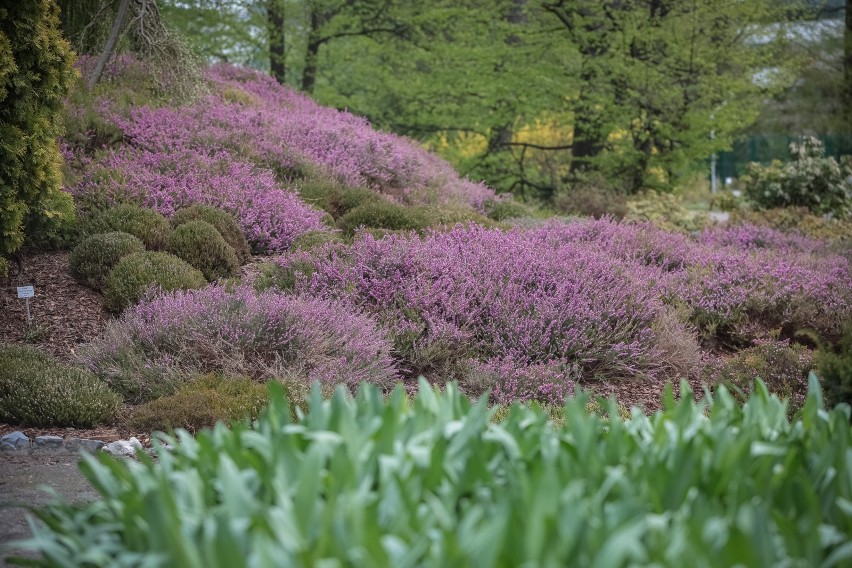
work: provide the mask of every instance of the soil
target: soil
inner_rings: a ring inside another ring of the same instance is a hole
[[[52,488],[68,502],[82,502],[91,501],[97,498],[97,494],[80,472],[77,466],[78,458],[76,454],[43,452],[25,455],[0,452],[0,568],[11,566],[3,560],[11,554],[32,557],[33,553],[22,553],[18,550],[11,551],[3,549],[3,545],[9,542],[27,538],[31,535],[27,520],[29,514],[27,508],[40,507],[51,501],[52,495],[43,488]]]

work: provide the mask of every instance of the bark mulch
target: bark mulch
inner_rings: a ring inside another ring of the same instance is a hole
[[[34,345],[64,360],[70,360],[78,346],[97,337],[112,317],[104,308],[101,294],[81,285],[71,277],[68,271],[68,251],[38,251],[21,253],[22,272],[0,280],[0,343],[26,343]],[[33,323],[29,329],[27,323],[25,301],[17,298],[17,286],[34,285],[36,295],[29,300]]]

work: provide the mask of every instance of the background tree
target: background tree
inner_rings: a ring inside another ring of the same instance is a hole
[[[3,166],[0,170],[0,256],[14,253],[24,242],[27,227],[36,225],[53,212],[57,202],[63,199],[60,187],[60,156],[57,141],[60,130],[59,112],[75,76],[72,50],[61,34],[58,8],[52,0],[33,0],[28,2],[4,2],[0,9],[0,162]]]

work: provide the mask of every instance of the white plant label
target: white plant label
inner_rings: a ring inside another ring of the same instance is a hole
[[[18,286],[17,289],[17,297],[21,299],[26,299],[34,297],[34,286]]]

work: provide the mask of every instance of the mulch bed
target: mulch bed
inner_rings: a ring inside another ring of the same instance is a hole
[[[21,253],[23,273],[0,280],[0,343],[30,343],[64,360],[71,359],[78,346],[97,337],[112,317],[104,308],[102,298],[98,292],[82,286],[71,277],[68,271],[68,251],[36,252]],[[17,298],[17,286],[34,285],[36,294],[29,302],[34,324],[28,330],[25,301]]]

